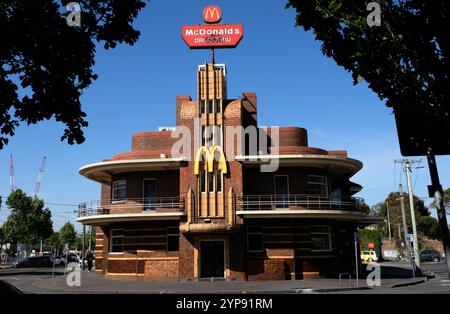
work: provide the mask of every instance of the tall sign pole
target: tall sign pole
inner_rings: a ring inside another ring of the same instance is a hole
[[[356,280],[356,285],[359,286],[359,266],[358,249],[358,244],[359,240],[358,233],[356,232],[354,232],[354,240],[355,256]]]
[[[448,275],[450,280],[450,238],[446,215],[443,197],[443,190],[440,183],[434,152],[430,149],[428,149],[427,156],[428,165],[432,184],[428,186],[429,196],[434,198],[437,209],[437,214],[440,227],[441,235],[444,248]]]
[[[388,225],[388,229],[389,241],[393,240],[392,239],[391,231],[390,220],[389,205],[387,201],[386,204],[387,213]]]

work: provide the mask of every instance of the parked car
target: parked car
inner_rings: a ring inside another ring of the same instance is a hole
[[[425,250],[421,252],[420,253],[420,260],[423,261],[428,261],[439,262],[443,258],[440,252],[433,250]]]
[[[377,256],[375,252],[376,251],[365,250],[363,251],[361,251],[361,259],[367,261],[365,262],[369,262],[371,257],[372,262],[377,262],[378,260]]]
[[[55,256],[54,262],[55,266],[64,266],[65,264],[65,256],[57,256],[56,258]]]
[[[47,256],[35,256],[33,257],[29,257],[17,263],[14,263],[13,266],[15,268],[39,267],[51,267],[52,265],[52,260]]]

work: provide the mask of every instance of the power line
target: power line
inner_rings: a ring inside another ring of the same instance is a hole
[[[63,206],[78,207],[78,204],[72,204],[56,203],[48,202],[44,202],[45,205],[52,205],[59,206]]]

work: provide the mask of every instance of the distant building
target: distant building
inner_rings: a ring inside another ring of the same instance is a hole
[[[256,152],[252,151],[244,132],[238,132],[236,137],[247,143],[241,153],[231,157],[225,154],[229,140],[224,128],[253,126],[257,131],[257,98],[255,93],[246,92],[238,99],[227,99],[226,66],[219,64],[205,64],[197,68],[197,101],[183,95],[176,98],[176,130],[184,128],[192,131],[191,145],[181,155],[173,156],[172,149],[178,138],[172,138],[173,130],[137,133],[132,136],[132,151],[116,155],[111,159],[81,167],[80,174],[101,184],[101,200],[80,204],[78,221],[83,224],[96,226],[95,266],[97,272],[112,278],[134,278],[158,280],[181,280],[207,278],[221,278],[229,280],[273,280],[336,277],[343,272],[350,272],[355,268],[354,233],[358,226],[372,223],[371,218],[360,210],[364,200],[352,196],[363,188],[349,179],[362,168],[362,162],[348,157],[346,151],[329,151],[308,146],[307,130],[299,127],[282,127],[278,129],[279,140],[275,140],[275,128],[267,128],[269,152],[258,146]],[[276,172],[261,172],[260,166],[277,159],[280,164]],[[199,121],[200,132],[195,136],[195,121]]]

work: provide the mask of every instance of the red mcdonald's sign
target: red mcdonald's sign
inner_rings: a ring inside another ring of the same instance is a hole
[[[219,6],[208,6],[204,8],[203,13],[203,18],[206,23],[216,23],[220,22],[222,15],[222,14],[221,10]]]
[[[243,24],[214,24],[212,25],[202,25],[182,26],[182,37],[186,44],[192,49],[207,48],[232,48],[237,46],[243,36]]]
[[[221,19],[222,15],[220,7],[216,6],[207,6],[203,11],[203,15],[204,21],[209,24],[182,26],[182,37],[185,42],[191,49],[226,48],[233,48],[237,46],[243,37],[243,24],[217,24]]]

